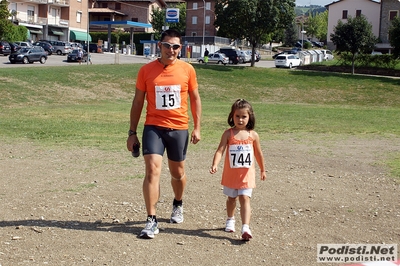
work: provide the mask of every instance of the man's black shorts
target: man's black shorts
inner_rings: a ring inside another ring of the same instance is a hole
[[[143,133],[142,140],[143,155],[150,154],[158,154],[163,156],[165,149],[167,152],[167,156],[170,160],[179,162],[185,160],[188,144],[188,130],[178,130],[149,125],[145,125]]]

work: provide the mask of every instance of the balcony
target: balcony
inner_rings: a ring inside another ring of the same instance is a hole
[[[69,20],[59,19],[61,18],[56,17],[52,17],[48,19],[48,25],[51,26],[63,27],[67,28],[69,25]]]
[[[47,23],[47,18],[40,17],[34,16],[28,16],[27,13],[17,12],[17,14],[15,17],[17,21],[21,23],[25,23],[35,25],[46,25]]]
[[[49,4],[59,6],[68,6],[70,5],[70,1],[68,0],[47,0],[46,3]]]

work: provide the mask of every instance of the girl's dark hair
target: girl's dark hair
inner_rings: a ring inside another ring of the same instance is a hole
[[[247,108],[249,113],[249,120],[247,125],[246,126],[247,129],[249,130],[253,130],[255,127],[255,117],[253,109],[250,103],[247,101],[243,99],[239,99],[235,101],[231,108],[231,111],[228,117],[228,121],[227,119],[228,124],[232,127],[234,126],[234,122],[233,115],[234,117],[234,112],[239,109]]]
[[[181,44],[182,42],[182,37],[179,31],[173,29],[169,29],[167,30],[162,32],[160,42],[164,41],[165,37],[178,37],[180,41]]]

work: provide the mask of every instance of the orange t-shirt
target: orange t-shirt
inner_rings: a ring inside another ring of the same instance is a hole
[[[230,137],[227,144],[223,171],[221,183],[222,185],[230,188],[235,189],[255,188],[255,172],[254,151],[253,144],[254,140],[250,136],[245,140],[239,140],[235,139],[232,129],[228,129],[230,132]]]
[[[139,71],[136,83],[136,88],[146,93],[146,101],[147,101],[145,125],[153,125],[180,130],[188,129],[189,118],[188,109],[188,96],[189,92],[198,89],[197,77],[193,66],[181,60],[176,60],[174,64],[165,66],[157,60],[143,66]]]

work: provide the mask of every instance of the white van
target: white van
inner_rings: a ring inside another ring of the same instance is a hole
[[[333,53],[329,50],[319,50],[321,51],[323,55],[323,59],[326,60],[333,60],[334,58]]]

